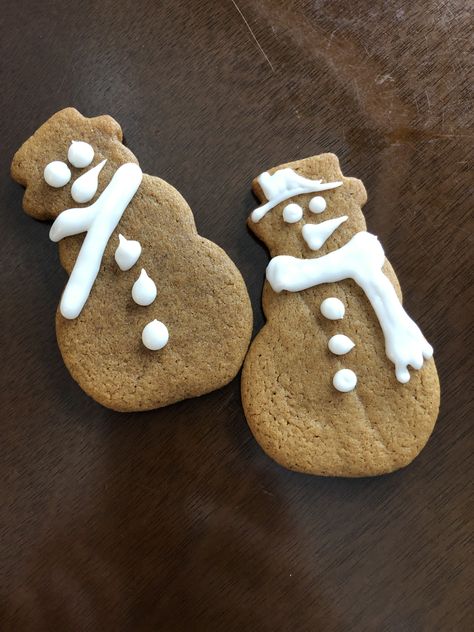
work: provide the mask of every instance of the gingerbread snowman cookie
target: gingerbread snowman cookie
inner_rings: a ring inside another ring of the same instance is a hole
[[[366,190],[358,179],[343,177],[336,155],[325,154],[281,166],[264,173],[253,182],[253,189],[263,204],[252,212],[247,225],[269,248],[270,256],[262,302],[267,322],[252,344],[244,364],[242,379],[242,400],[247,419],[254,436],[269,456],[287,468],[313,474],[333,476],[372,476],[394,471],[410,463],[422,449],[431,434],[439,409],[439,384],[431,346],[404,308],[398,281],[378,239],[367,231],[361,208],[366,201]]]
[[[143,174],[134,155],[122,143],[122,130],[110,115],[87,119],[72,107],[53,115],[15,154],[11,171],[14,179],[26,187],[23,204],[26,212],[36,219],[54,220],[50,232],[51,241],[58,242],[61,263],[69,276],[56,314],[56,327],[58,343],[67,368],[83,390],[104,406],[120,411],[149,410],[217,389],[230,381],[238,372],[249,344],[252,325],[252,312],[245,284],[238,270],[223,250],[197,233],[192,212],[182,197],[171,185],[156,177]]]

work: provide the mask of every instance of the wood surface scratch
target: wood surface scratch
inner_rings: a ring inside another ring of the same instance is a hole
[[[252,37],[256,45],[262,54],[269,65],[274,74],[275,70],[269,58],[260,44],[255,34],[249,24],[247,20],[239,7],[235,1],[236,0],[230,0],[238,12],[244,22]]]

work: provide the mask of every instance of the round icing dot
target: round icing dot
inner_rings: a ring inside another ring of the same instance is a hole
[[[352,391],[355,387],[357,383],[357,376],[352,370],[348,369],[341,369],[334,374],[333,381],[333,385],[338,391],[343,392],[348,392]]]
[[[157,289],[153,280],[149,277],[143,268],[139,277],[135,282],[132,288],[132,298],[138,305],[147,306],[151,304],[155,300],[157,293]]]
[[[55,188],[59,188],[65,186],[69,181],[71,177],[71,172],[67,164],[61,161],[52,161],[45,167],[44,172],[44,178],[47,184]]]
[[[314,213],[320,213],[324,212],[327,206],[327,204],[325,198],[321,196],[315,196],[310,200],[309,205],[309,210]]]
[[[355,344],[348,336],[341,334],[337,334],[332,336],[328,342],[328,347],[330,351],[336,355],[344,355],[350,351],[354,348]]]
[[[169,333],[167,327],[162,322],[155,319],[145,326],[142,332],[142,341],[145,347],[153,351],[161,349],[167,344],[169,337]]]
[[[79,177],[73,184],[71,188],[71,195],[74,200],[79,203],[85,203],[91,200],[97,192],[98,186],[98,178],[99,174],[106,162],[104,159],[103,161]]]
[[[333,297],[323,300],[320,307],[321,312],[327,319],[332,320],[338,320],[343,318],[345,313],[345,309],[344,305],[340,299]]]
[[[117,264],[122,271],[127,271],[133,267],[140,257],[142,248],[140,243],[135,240],[128,240],[119,233],[119,245],[116,250],[114,256]]]
[[[94,151],[92,147],[89,143],[82,141],[72,141],[70,146],[68,150],[68,160],[74,167],[79,168],[83,168],[89,165],[92,161],[94,157]]]
[[[283,218],[285,222],[290,223],[295,223],[301,220],[303,216],[303,210],[301,206],[295,203],[291,203],[286,205],[283,211]]]

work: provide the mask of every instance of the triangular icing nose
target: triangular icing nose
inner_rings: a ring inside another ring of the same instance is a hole
[[[71,195],[74,201],[81,203],[85,203],[90,201],[96,193],[98,188],[98,180],[99,174],[106,162],[104,159],[103,161],[79,177],[73,184],[71,188]]]

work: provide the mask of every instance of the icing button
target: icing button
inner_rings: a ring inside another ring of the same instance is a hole
[[[353,391],[357,383],[357,376],[352,370],[348,369],[341,369],[334,374],[333,381],[333,385],[338,391],[343,392],[348,392]]]
[[[142,332],[142,341],[145,347],[153,351],[162,349],[167,343],[169,339],[169,333],[167,327],[162,322],[155,319],[145,326]]]
[[[116,250],[114,256],[116,263],[122,271],[126,271],[132,268],[138,260],[141,254],[142,248],[139,241],[126,239],[123,235],[119,234],[119,245]]]
[[[328,342],[328,347],[330,351],[336,355],[342,355],[346,354],[354,348],[355,344],[348,336],[341,334],[337,334],[332,336]]]
[[[345,314],[345,309],[344,305],[341,300],[335,297],[331,297],[326,299],[321,303],[320,310],[323,316],[330,320],[339,320],[343,318]]]
[[[143,306],[148,306],[155,300],[157,293],[156,285],[143,268],[139,277],[135,282],[132,288],[132,297],[136,304]]]

